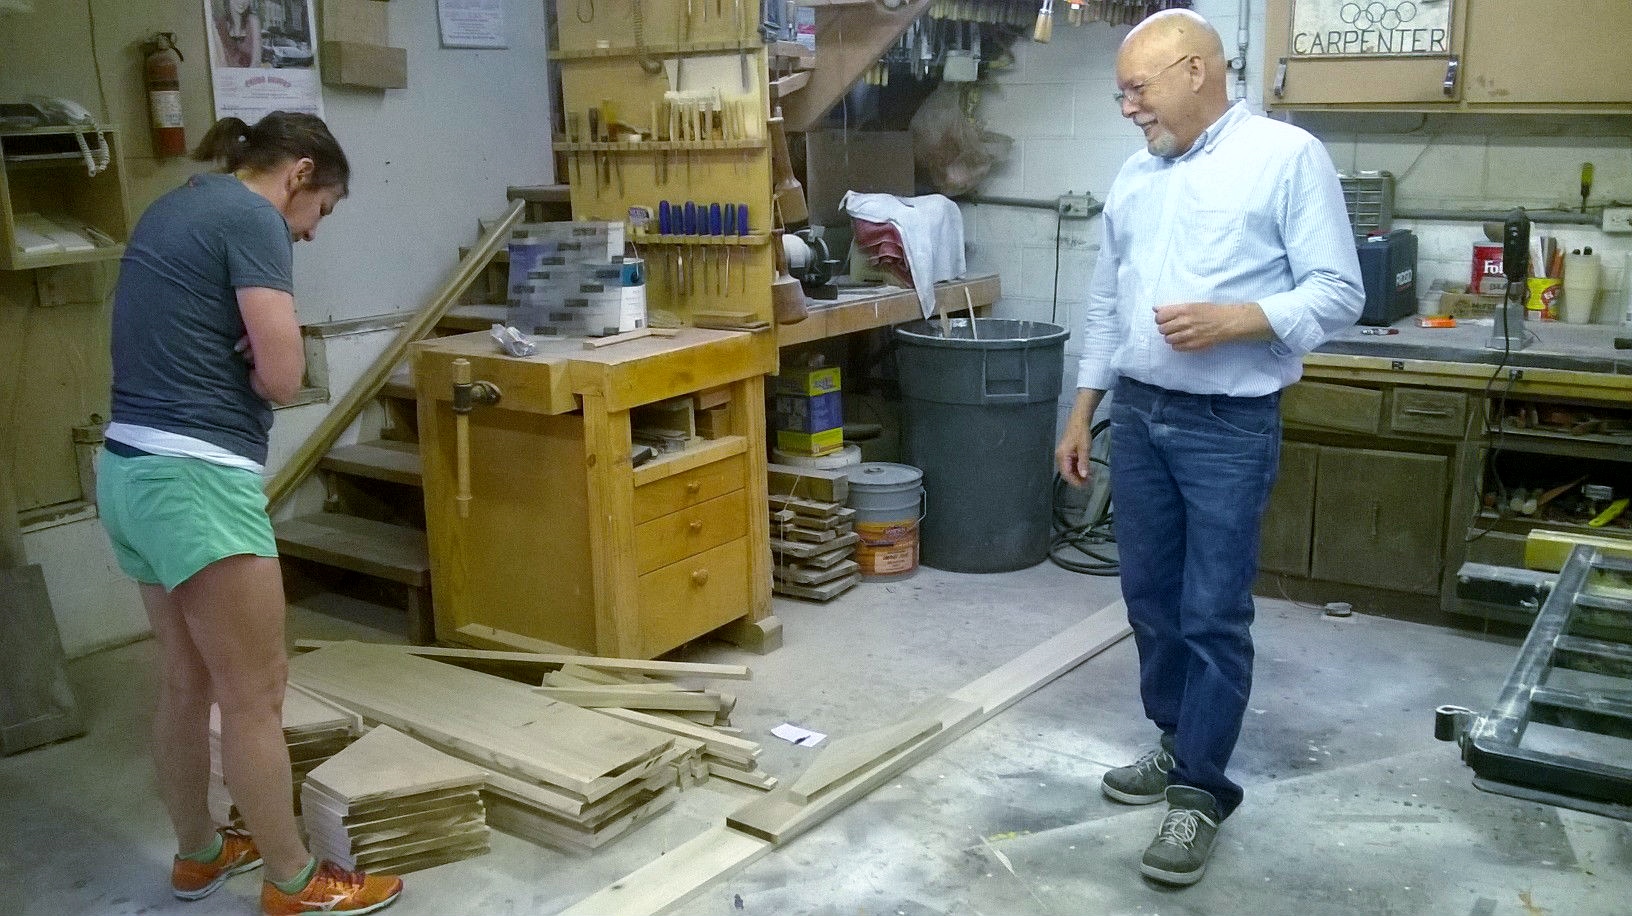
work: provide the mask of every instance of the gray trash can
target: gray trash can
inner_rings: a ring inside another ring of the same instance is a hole
[[[896,329],[898,377],[903,397],[904,462],[923,471],[926,507],[921,529],[921,563],[938,569],[961,572],[999,572],[1026,568],[1046,559],[1051,531],[1053,456],[1058,401],[1062,388],[1065,329],[1051,323],[984,318],[953,321],[951,337],[943,336],[939,321],[917,321]]]

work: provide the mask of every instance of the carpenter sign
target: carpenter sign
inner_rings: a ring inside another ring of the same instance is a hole
[[[1445,56],[1451,54],[1450,33],[1453,0],[1295,0],[1292,17],[1290,49],[1296,57]]]

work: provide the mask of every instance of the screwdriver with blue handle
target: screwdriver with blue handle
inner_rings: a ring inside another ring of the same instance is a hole
[[[711,203],[709,207],[708,224],[708,234],[716,240],[721,239],[723,231],[722,220],[722,206],[718,203]],[[716,295],[723,294],[719,252],[717,245],[710,249],[710,258],[713,262],[714,274],[714,287]]]
[[[686,201],[683,208],[683,223],[682,230],[683,234],[689,237],[695,237],[698,233],[697,210],[696,202]],[[695,273],[687,276],[685,283],[686,287],[686,294],[688,298],[693,292]],[[696,260],[695,253],[690,253],[694,264]],[[691,246],[688,239],[688,254]]]

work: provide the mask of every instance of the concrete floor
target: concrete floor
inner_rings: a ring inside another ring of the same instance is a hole
[[[1132,808],[1107,801],[1097,789],[1104,769],[1130,761],[1155,739],[1138,709],[1132,639],[1117,644],[792,843],[701,893],[680,911],[701,914],[1309,914],[1625,914],[1632,894],[1632,824],[1478,792],[1452,746],[1432,740],[1432,710],[1442,703],[1487,707],[1513,659],[1517,640],[1363,614],[1340,620],[1283,600],[1259,599],[1257,683],[1233,771],[1247,789],[1247,802],[1224,826],[1207,878],[1193,889],[1167,889],[1139,877],[1137,859],[1161,819],[1161,807]],[[777,600],[787,645],[763,658],[710,642],[689,647],[676,658],[750,663],[755,680],[739,684],[735,723],[764,744],[763,767],[778,775],[795,774],[815,752],[770,737],[767,729],[785,720],[835,735],[888,722],[921,699],[957,688],[1116,599],[1116,580],[1078,576],[1046,564],[1011,574],[970,576],[924,569],[908,581],[865,584],[826,606]],[[70,671],[89,730],[86,737],[0,760],[0,878],[9,911],[30,915],[255,913],[259,874],[238,877],[207,901],[186,904],[171,897],[165,880],[173,844],[152,783],[145,747],[153,652],[149,642],[76,660]],[[491,855],[411,874],[394,914],[545,914],[559,911],[719,821],[753,791],[715,781],[683,793],[676,808],[591,857],[571,857],[495,832]],[[324,596],[294,610],[290,635],[400,640],[399,621],[368,606]]]

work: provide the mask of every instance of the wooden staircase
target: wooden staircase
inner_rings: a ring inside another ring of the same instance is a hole
[[[293,599],[321,590],[350,595],[401,607],[405,612],[405,635],[417,645],[436,642],[430,560],[425,525],[416,392],[409,368],[404,363],[385,380],[375,398],[381,414],[379,437],[331,448],[319,458],[314,469],[325,486],[323,510],[274,523],[274,531],[284,567],[286,591]],[[467,333],[503,320],[503,296],[508,283],[508,260],[501,248],[435,326],[433,334]],[[510,189],[510,200],[526,200],[525,222],[570,219],[564,186]]]

